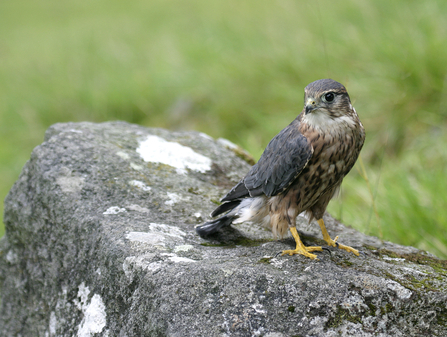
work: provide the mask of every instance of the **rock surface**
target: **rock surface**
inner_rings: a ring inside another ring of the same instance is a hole
[[[151,129],[119,122],[101,124],[83,123],[56,124],[47,131],[44,143],[35,149],[5,201],[6,234],[0,244],[0,279],[1,291],[0,335],[5,336],[370,336],[447,336],[447,262],[415,249],[381,241],[345,227],[327,215],[326,222],[331,236],[340,235],[340,242],[357,247],[364,253],[359,258],[340,250],[318,252],[319,260],[313,261],[301,256],[275,256],[279,252],[293,246],[292,238],[274,242],[269,231],[245,224],[224,231],[205,241],[195,234],[194,226],[205,221],[222,195],[248,171],[249,165],[242,159],[244,152],[225,141],[216,141],[203,134],[192,132],[170,132],[160,129]],[[317,224],[308,225],[304,218],[299,218],[298,228],[306,244],[323,243]]]

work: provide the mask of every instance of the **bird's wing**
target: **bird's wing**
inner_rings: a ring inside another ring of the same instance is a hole
[[[254,165],[248,173],[221,201],[226,202],[238,199],[263,195],[269,196],[274,196],[282,192],[289,187],[292,182],[296,179],[307,164],[313,154],[313,149],[307,138],[300,133],[298,128],[299,121],[295,120],[270,141],[257,164]]]

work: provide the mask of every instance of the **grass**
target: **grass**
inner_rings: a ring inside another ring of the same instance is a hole
[[[367,139],[362,155],[372,192],[356,169],[346,178],[341,199],[330,204],[330,211],[343,221],[369,234],[382,235],[384,239],[425,249],[447,259],[447,221],[446,196],[443,187],[447,186],[446,163],[447,72],[446,64],[447,4],[443,1],[346,1],[342,3],[324,0],[308,2],[287,0],[275,1],[146,1],[121,2],[116,0],[80,1],[72,2],[16,0],[0,2],[0,196],[5,196],[28,158],[33,147],[41,143],[45,129],[53,123],[86,120],[98,122],[119,119],[150,126],[204,131],[214,137],[225,137],[249,150],[255,157],[259,157],[268,141],[301,111],[304,86],[317,79],[331,77],[345,84],[367,130]],[[372,210],[372,197],[375,201],[380,224]]]

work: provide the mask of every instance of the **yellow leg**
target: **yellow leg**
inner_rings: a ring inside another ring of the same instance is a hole
[[[316,259],[318,257],[314,254],[309,253],[315,251],[322,251],[322,247],[320,246],[315,246],[305,247],[300,238],[297,232],[296,227],[290,227],[290,229],[291,233],[295,240],[296,244],[296,249],[294,250],[284,250],[281,255],[289,254],[291,256],[295,254],[299,254],[303,255],[312,259]]]
[[[325,226],[323,219],[319,219],[318,222],[322,232],[324,240],[326,241],[329,246],[336,247],[343,249],[349,252],[351,252],[357,256],[359,256],[359,251],[351,247],[340,244],[339,245],[336,241],[338,240],[338,235],[333,241],[330,237]]]

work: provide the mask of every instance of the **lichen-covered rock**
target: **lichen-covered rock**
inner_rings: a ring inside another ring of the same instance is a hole
[[[324,218],[331,236],[340,235],[340,241],[360,249],[364,253],[358,258],[342,250],[321,251],[317,262],[301,256],[276,256],[278,252],[293,246],[292,238],[274,242],[269,231],[247,224],[229,228],[206,241],[194,233],[194,226],[206,220],[220,198],[249,168],[242,151],[233,149],[226,141],[216,141],[203,134],[192,132],[173,132],[115,122],[102,124],[82,123],[56,124],[47,131],[44,143],[35,149],[5,201],[6,236],[2,239],[0,249],[0,277],[1,291],[0,336],[349,336],[447,336],[447,262],[415,249],[382,242],[345,227],[328,216]],[[323,242],[317,226],[299,217],[298,227],[306,244]]]

